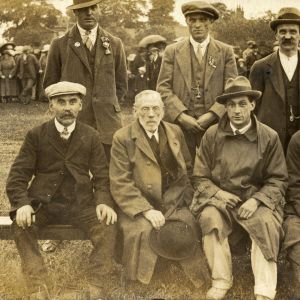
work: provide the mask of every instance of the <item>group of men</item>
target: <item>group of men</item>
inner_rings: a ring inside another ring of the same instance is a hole
[[[243,244],[247,239],[251,244],[251,262],[255,280],[254,293],[257,300],[275,299],[277,282],[277,260],[282,241],[291,265],[295,299],[300,299],[300,211],[299,207],[300,147],[299,121],[299,54],[297,49],[300,38],[300,12],[294,8],[283,8],[270,24],[279,42],[279,51],[255,63],[248,79],[238,75],[232,47],[212,38],[209,33],[212,23],[219,18],[219,11],[206,2],[196,1],[184,3],[182,7],[190,33],[190,37],[166,47],[156,90],[146,90],[136,95],[133,109],[135,121],[122,128],[119,102],[125,95],[127,86],[125,57],[121,41],[98,26],[98,0],[73,0],[72,8],[78,23],[64,36],[53,41],[49,52],[44,82],[45,92],[49,99],[49,108],[55,118],[28,132],[8,176],[7,193],[12,206],[11,215],[15,240],[21,258],[22,268],[30,289],[30,300],[50,299],[47,281],[47,272],[38,248],[36,233],[39,228],[51,223],[66,222],[84,230],[91,240],[94,247],[87,270],[88,286],[84,293],[88,299],[105,299],[106,275],[114,272],[113,251],[118,227],[122,234],[122,261],[127,279],[149,284],[159,256],[179,262],[187,276],[196,288],[210,285],[205,299],[218,300],[225,298],[233,283],[231,256],[231,247]],[[286,202],[284,223],[282,205],[286,195]]]

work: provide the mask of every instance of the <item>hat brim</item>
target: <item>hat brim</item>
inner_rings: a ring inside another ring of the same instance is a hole
[[[193,14],[200,13],[205,15],[209,17],[215,21],[215,20],[219,19],[219,15],[218,14],[214,12],[210,12],[199,9],[194,9],[196,10],[190,10],[184,13],[185,18],[186,17],[191,14]]]
[[[67,7],[65,8],[69,10],[74,10],[83,8],[87,7],[92,6],[99,3],[102,0],[91,0],[93,1],[84,2],[86,3],[81,3],[73,5],[71,5]]]
[[[237,92],[229,93],[218,96],[216,99],[217,102],[224,105],[228,99],[231,99],[240,96],[247,96],[252,100],[257,100],[261,97],[262,93],[260,91],[254,90],[244,90],[246,91],[241,91]]]
[[[67,92],[62,92],[54,94],[50,96],[47,97],[50,99],[58,96],[65,95],[75,95],[77,94],[81,96],[82,97],[86,96],[85,95],[77,91],[76,92],[72,91],[74,92],[70,91],[65,91]]]
[[[152,228],[152,229],[149,236],[149,244],[152,250],[158,255],[164,258],[177,261],[183,260],[188,258],[192,256],[194,253],[196,249],[197,245],[197,241],[195,238],[194,244],[189,247],[187,247],[187,251],[181,255],[180,256],[177,252],[176,254],[178,255],[173,255],[167,251],[166,251],[160,247],[160,244],[158,240],[158,232],[156,229]]]
[[[300,26],[300,19],[277,19],[275,20],[274,20],[269,23],[270,27],[273,31],[275,31],[277,26],[283,24],[296,24]]]

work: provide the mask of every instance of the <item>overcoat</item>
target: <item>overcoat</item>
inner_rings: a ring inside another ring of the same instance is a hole
[[[157,84],[157,91],[160,93],[165,104],[165,119],[170,122],[174,122],[180,113],[187,110],[191,99],[192,85],[192,79],[190,47],[192,47],[189,38],[186,38],[181,41],[167,46],[165,50]],[[225,84],[228,78],[233,78],[237,76],[237,68],[232,47],[212,38],[211,39],[207,49],[205,72],[204,93],[204,102],[206,111],[211,111],[220,117],[224,114],[224,106],[215,102],[216,97],[223,93]]]
[[[281,205],[286,191],[288,178],[284,155],[278,135],[274,130],[252,118],[252,127],[243,135],[233,135],[227,115],[224,115],[219,124],[210,127],[203,137],[196,158],[194,169],[194,179],[196,190],[191,209],[196,214],[200,214],[206,206],[216,206],[227,226],[220,227],[217,223],[218,217],[211,216],[211,224],[200,224],[204,235],[217,228],[221,239],[227,238],[232,231],[232,223],[234,219],[241,227],[245,229],[256,242],[267,260],[272,260],[276,261],[279,250],[279,244],[283,234],[282,225],[282,212]],[[213,196],[220,190],[224,190],[240,197],[242,203],[250,198],[254,198],[260,201],[260,205],[252,217],[246,220],[237,219],[237,212],[239,205],[233,210],[228,209],[223,202]]]
[[[121,110],[119,102],[123,99],[127,91],[127,80],[126,59],[121,40],[113,36],[99,26],[96,42],[94,69],[92,70],[87,57],[86,51],[77,26],[76,25],[63,36],[54,40],[51,44],[48,56],[44,79],[44,88],[54,83],[61,81],[69,81],[79,83],[85,86],[87,90],[87,94],[83,103],[83,109],[79,114],[78,119],[87,124],[97,129],[100,134],[101,141],[105,144],[111,144],[113,134],[118,129],[122,127],[121,118]],[[109,38],[109,54],[105,53],[106,49],[103,45],[101,38]]]
[[[262,97],[257,102],[255,111],[259,121],[269,126],[277,132],[285,150],[287,147],[286,141],[287,133],[287,127],[286,120],[289,113],[286,109],[286,94],[284,84],[284,79],[282,73],[282,68],[277,51],[255,62],[252,67],[249,78],[253,89],[258,90],[262,92]],[[296,120],[297,124],[297,128],[300,129],[300,124],[299,120]],[[299,96],[297,100],[300,108],[300,99]],[[299,69],[299,81],[300,79],[300,67]],[[300,81],[299,86],[300,88]]]
[[[128,278],[146,283],[150,282],[158,256],[149,247],[148,238],[152,225],[142,216],[143,212],[153,208],[150,200],[162,203],[163,213],[167,216],[169,211],[172,216],[185,221],[197,232],[194,219],[188,208],[193,195],[193,189],[190,183],[188,174],[191,174],[191,159],[184,138],[183,134],[178,126],[165,122],[161,123],[165,130],[169,146],[178,165],[178,171],[176,177],[164,194],[162,196],[161,170],[138,120],[133,123],[117,131],[114,136],[111,152],[110,168],[109,169],[112,195],[120,209],[119,218],[119,223],[124,235],[123,261]],[[207,268],[202,259],[199,246],[196,256],[181,262],[186,274],[196,285],[206,276]]]
[[[97,205],[103,203],[112,206],[113,204],[109,188],[108,167],[102,143],[101,143],[98,132],[89,126],[77,121],[75,129],[72,134],[70,144],[66,153],[65,152],[53,119],[43,124],[30,130],[27,134],[19,153],[14,162],[11,168],[8,176],[6,188],[7,194],[11,204],[11,218],[17,209],[25,205],[31,205],[36,206],[40,203],[51,203],[52,198],[62,182],[66,168],[75,180],[74,194],[77,196],[73,204],[79,208],[83,205],[92,204]],[[93,176],[90,180],[90,172]]]

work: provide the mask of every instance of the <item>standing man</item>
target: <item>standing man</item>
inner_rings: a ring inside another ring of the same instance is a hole
[[[197,214],[203,236],[203,245],[212,276],[212,288],[208,291],[206,299],[215,300],[222,300],[233,284],[231,254],[229,243],[229,236],[239,244],[243,236],[251,239],[251,262],[255,280],[254,293],[257,300],[275,299],[277,280],[277,259],[280,247],[280,241],[283,236],[281,203],[284,197],[288,179],[283,150],[277,133],[267,126],[259,122],[252,113],[255,106],[255,102],[261,95],[260,91],[252,90],[249,80],[245,77],[240,76],[235,79],[228,79],[225,89],[224,94],[218,97],[217,101],[225,106],[226,113],[219,123],[209,128],[203,137],[195,162],[194,173],[196,193],[190,209]]]
[[[17,248],[21,258],[22,268],[31,294],[30,299],[35,300],[41,299],[48,300],[49,294],[47,290],[48,276],[37,242],[37,230],[51,223],[71,224],[82,229],[88,236],[92,242],[94,247],[87,270],[86,276],[89,284],[88,289],[91,300],[96,300],[105,296],[103,289],[107,276],[113,269],[113,253],[116,229],[115,224],[117,216],[113,208],[113,202],[109,189],[108,165],[102,143],[96,130],[76,120],[79,112],[82,108],[82,100],[86,92],[85,87],[79,84],[68,82],[59,82],[48,87],[45,92],[49,99],[49,108],[55,118],[29,131],[21,148],[11,168],[7,182],[7,192],[11,205],[11,211],[10,215],[13,220],[12,227]],[[80,295],[76,293],[67,299],[79,299]]]
[[[276,19],[270,22],[270,28],[274,31],[279,44],[279,50],[254,63],[250,73],[250,80],[253,88],[262,92],[262,97],[256,108],[256,113],[259,120],[277,131],[285,152],[291,137],[300,127],[299,118],[300,120],[300,97],[299,82],[300,78],[299,57],[298,47],[300,39],[300,11],[296,8],[287,7],[280,10]]]
[[[78,118],[83,122],[97,129],[104,147],[107,157],[109,158],[113,133],[122,126],[121,121],[121,114],[120,101],[122,101],[127,91],[127,80],[126,59],[121,40],[113,36],[99,26],[98,19],[100,14],[97,4],[101,0],[74,0],[72,5],[67,8],[74,11],[77,22],[75,26],[63,36],[54,40],[51,45],[48,57],[44,80],[44,88],[54,83],[61,81],[68,81],[80,83],[86,87],[87,91],[82,110],[79,114]]]
[[[201,287],[208,278],[208,271],[199,246],[195,248],[187,240],[188,232],[182,236],[176,234],[176,225],[171,225],[168,221],[175,219],[186,226],[195,237],[190,240],[197,241],[197,229],[194,218],[188,208],[193,196],[193,189],[189,180],[192,171],[190,157],[183,134],[178,126],[162,121],[164,110],[160,94],[151,90],[144,90],[135,97],[134,112],[136,119],[133,123],[117,131],[113,139],[110,166],[110,174],[111,190],[113,197],[120,209],[120,226],[124,236],[123,262],[127,279],[137,280],[145,284],[150,282],[159,255],[169,259],[178,260],[183,268],[186,274],[196,287]],[[151,232],[159,229],[162,235],[161,240],[164,244],[164,251],[160,251],[155,247],[151,246]]]
[[[209,34],[212,23],[219,18],[219,12],[211,5],[206,2],[200,1],[193,1],[182,4],[182,10],[189,28],[190,37],[171,45],[167,46],[164,55],[157,86],[157,91],[160,93],[165,104],[166,112],[165,117],[167,121],[179,124],[183,131],[193,160],[195,156],[195,149],[199,144],[204,131],[212,124],[218,121],[225,111],[221,104],[215,103],[215,98],[223,92],[225,83],[228,78],[237,77],[237,69],[233,49],[228,45],[213,39]]]

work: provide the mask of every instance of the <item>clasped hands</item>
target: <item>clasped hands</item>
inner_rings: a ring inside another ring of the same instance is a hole
[[[31,205],[25,205],[16,210],[16,222],[18,226],[23,228],[24,229],[31,226],[36,220],[36,218],[34,210]],[[105,204],[98,204],[96,208],[96,214],[99,221],[101,223],[106,219],[106,225],[113,224],[118,221],[117,220],[117,216],[116,212],[112,208]]]
[[[259,206],[261,202],[253,198],[250,198],[244,202],[239,208],[237,213],[239,218],[242,219],[249,219],[255,212]],[[232,209],[236,207],[242,200],[237,196],[228,192],[221,190],[215,194],[215,198],[219,200],[224,202],[228,208]]]
[[[187,130],[196,133],[201,131],[205,131],[216,118],[215,114],[211,112],[206,113],[202,115],[197,119],[183,112],[177,117],[177,121]]]

